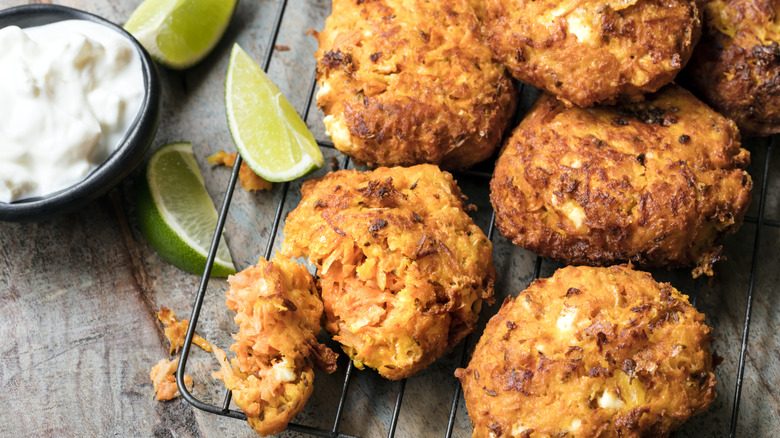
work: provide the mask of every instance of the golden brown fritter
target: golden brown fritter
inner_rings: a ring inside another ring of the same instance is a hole
[[[491,201],[496,211],[496,224],[501,233],[516,244],[539,254],[573,264],[606,265],[629,261],[644,267],[678,267],[698,263],[693,275],[712,274],[711,265],[720,258],[720,247],[713,247],[716,239],[739,228],[751,199],[752,179],[743,169],[749,164],[749,152],[740,147],[739,134],[733,122],[719,115],[682,88],[672,85],[647,98],[646,102],[615,107],[567,108],[550,95],[542,95],[508,141],[497,163],[491,183]]]
[[[735,120],[743,136],[764,136],[780,132],[780,44],[780,2],[775,0],[716,0],[703,2],[704,30],[701,43],[696,47],[685,77],[706,102],[725,115]]]
[[[504,67],[492,60],[490,51],[480,40],[478,21],[468,0],[442,0],[434,2],[422,0],[334,0],[331,15],[319,37],[317,78],[321,88],[316,102],[325,115],[324,124],[337,149],[370,167],[434,163],[448,169],[466,168],[491,156],[499,144],[515,107],[517,93]]]
[[[704,324],[704,316],[690,305],[687,298],[670,285],[655,282],[649,274],[620,265],[607,268],[568,267],[558,270],[551,278],[536,280],[515,299],[507,298],[499,312],[490,320],[475,350],[468,368],[455,370],[463,386],[467,409],[474,426],[473,437],[518,437],[531,438],[557,436],[580,437],[664,437],[690,417],[706,410],[715,397],[714,355],[710,353],[711,329]]]
[[[326,327],[358,367],[369,366],[388,379],[401,379],[414,374],[448,351],[474,329],[483,300],[492,301],[495,272],[492,260],[492,244],[464,210],[464,198],[451,175],[432,165],[420,165],[408,168],[380,168],[372,172],[341,171],[304,183],[300,205],[288,216],[285,228],[284,254],[293,257],[307,256],[316,266],[328,323]]]
[[[328,372],[335,371],[337,355],[316,340],[316,336],[320,332],[323,307],[312,276],[305,268],[290,260],[277,257],[270,262],[261,258],[258,264],[229,277],[230,288],[227,294],[227,307],[236,312],[235,320],[240,330],[234,337],[237,342],[230,347],[237,357],[228,362],[223,351],[215,346],[213,351],[223,368],[213,376],[223,381],[228,389],[232,390],[233,400],[247,415],[250,426],[259,434],[264,436],[282,432],[292,418],[302,410],[313,389],[313,363]]]
[[[568,105],[590,106],[596,103],[609,103],[641,100],[643,93],[655,91],[672,80],[688,60],[700,33],[700,18],[695,2],[688,0],[485,0],[484,34],[486,43],[491,47],[495,58],[504,63],[516,78],[554,94]]]

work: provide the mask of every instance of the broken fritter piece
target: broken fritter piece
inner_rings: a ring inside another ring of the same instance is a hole
[[[175,375],[179,361],[179,357],[172,360],[162,359],[151,370],[150,375],[154,388],[156,400],[161,401],[170,400],[180,395],[176,381]],[[191,390],[193,383],[192,377],[184,375],[184,382],[187,388]]]
[[[234,336],[236,343],[229,348],[237,355],[229,363],[222,349],[215,348],[214,353],[221,365],[221,369],[214,373],[214,377],[223,381],[232,392],[234,402],[246,413],[250,426],[259,434],[264,436],[282,432],[292,418],[302,410],[313,390],[314,364],[327,372],[335,371],[337,355],[316,340],[320,331],[323,305],[311,274],[303,267],[290,260],[278,257],[269,262],[261,258],[257,264],[229,277],[230,287],[226,295],[227,308],[236,312],[235,321],[240,329]]]
[[[457,369],[456,376],[461,380],[474,438],[503,437],[552,437],[613,438],[666,437],[690,417],[705,411],[716,396],[714,368],[718,360],[710,350],[712,338],[704,316],[689,304],[688,298],[668,284],[658,283],[648,274],[622,265],[607,268],[569,267],[558,270],[552,277],[537,280],[515,298],[507,298],[498,313],[489,321],[466,369]]]
[[[372,367],[389,380],[410,377],[450,350],[475,327],[483,300],[492,301],[495,272],[492,259],[492,243],[465,212],[464,197],[450,174],[433,165],[419,165],[407,168],[380,168],[370,172],[348,170],[336,172],[303,183],[301,203],[287,216],[283,254],[292,257],[306,256],[317,268],[327,320],[327,328],[358,367]]]
[[[248,191],[255,191],[270,190],[272,187],[272,183],[264,179],[258,175],[243,161],[239,170],[239,180],[243,188]],[[223,150],[221,150],[216,153],[206,158],[210,164],[221,164],[230,167],[234,166],[236,159],[237,153],[227,153]]]

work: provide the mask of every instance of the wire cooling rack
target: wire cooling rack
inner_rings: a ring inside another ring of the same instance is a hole
[[[762,230],[763,226],[780,227],[780,221],[764,220],[764,212],[773,140],[768,138],[763,145],[766,150],[757,217],[746,216],[745,223],[756,224],[754,237],[746,304],[739,356],[728,436],[733,438],[736,434],[750,330],[752,307]],[[177,382],[182,382],[193,338],[204,299],[216,251],[225,223],[236,184],[242,157],[237,156],[222,204],[206,265],[197,293],[176,376]],[[337,438],[360,438],[339,431],[349,388],[355,372],[352,362],[348,361],[347,367],[336,411],[330,429],[312,427],[291,422],[287,430],[320,437]],[[179,385],[179,390],[186,401],[197,408],[214,414],[244,420],[248,417],[241,411],[230,409],[232,393],[226,390],[222,407],[199,401],[184,385]],[[263,59],[262,70],[267,71],[274,53],[277,40],[288,2],[281,0],[275,15],[271,37]],[[285,201],[290,188],[290,182],[284,182],[264,255],[269,260],[282,218]],[[394,437],[397,428],[407,380],[397,381],[398,388],[387,436]],[[453,393],[447,426],[442,435],[448,438],[452,436],[455,419],[462,393],[459,383]],[[490,171],[473,170],[455,173],[456,177],[488,182],[492,176]],[[306,102],[300,116],[307,122],[316,87],[316,77],[311,77]],[[533,280],[539,277],[543,261],[542,257],[536,256],[533,272]],[[487,232],[488,239],[493,240],[495,212],[492,212]],[[465,367],[468,361],[470,348],[463,348],[460,358],[460,366]],[[691,303],[696,306],[697,294],[701,280],[697,280],[690,295]],[[320,147],[334,149],[331,142],[317,139]],[[473,333],[462,342],[467,346],[473,343]],[[519,108],[512,126],[516,126],[522,113]],[[348,168],[349,157],[345,157],[341,169]]]

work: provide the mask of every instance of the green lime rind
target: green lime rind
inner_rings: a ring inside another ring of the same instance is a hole
[[[136,210],[140,228],[153,250],[165,260],[184,271],[195,274],[202,274],[205,270],[208,249],[211,237],[216,226],[216,212],[206,191],[193,156],[192,163],[187,163],[186,150],[181,145],[190,146],[186,143],[176,143],[161,147],[150,160],[144,177],[139,178],[135,193]],[[226,277],[236,272],[223,238],[218,248],[218,254],[212,267],[211,277]],[[167,192],[167,198],[176,197],[183,203],[193,206],[191,210],[184,212],[174,212],[165,206],[165,196],[160,193],[165,187],[161,188],[158,179],[165,179],[166,176],[178,178],[180,182],[172,191]],[[187,229],[194,230],[199,236],[189,236]],[[160,172],[154,172],[157,166],[167,168]],[[178,153],[170,153],[172,148],[176,148]],[[171,172],[171,165],[179,168]],[[195,169],[191,169],[194,162]]]

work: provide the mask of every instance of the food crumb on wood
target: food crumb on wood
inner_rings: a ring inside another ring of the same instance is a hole
[[[264,179],[255,173],[246,163],[242,161],[239,173],[239,179],[243,188],[248,191],[269,190],[272,188],[272,183]],[[206,158],[212,164],[221,164],[232,168],[236,159],[237,153],[232,153],[228,154],[223,150],[221,150],[216,153]]]
[[[179,359],[177,358],[172,360],[162,359],[151,369],[150,376],[154,387],[156,400],[163,401],[172,399],[176,397],[180,396],[176,382],[175,373],[178,367]],[[193,381],[191,377],[184,375],[184,381],[185,385],[190,391],[193,386]]]
[[[157,400],[170,400],[176,397],[180,396],[176,382],[175,373],[180,359],[178,358],[172,360],[162,359],[151,369],[150,376],[154,386],[155,396]],[[156,317],[161,321],[164,327],[164,334],[170,343],[170,348],[169,353],[173,354],[179,350],[184,343],[189,324],[187,319],[177,320],[173,311],[161,305],[160,311],[156,313]],[[192,343],[199,346],[207,352],[213,352],[213,348],[212,344],[198,335],[194,333]],[[187,388],[191,389],[193,385],[193,379],[189,376],[184,376],[184,382]]]
[[[170,344],[170,354],[174,354],[183,346],[187,330],[189,325],[189,321],[185,319],[179,321],[171,310],[161,305],[160,311],[156,315],[159,320],[164,324],[164,333]],[[199,346],[207,352],[212,352],[212,345],[196,333],[193,337],[192,343]]]

